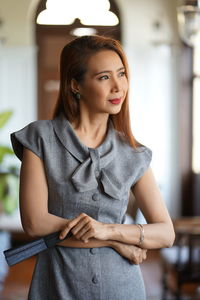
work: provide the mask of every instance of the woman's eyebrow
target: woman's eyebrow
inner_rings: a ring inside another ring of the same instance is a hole
[[[94,72],[94,76],[99,75],[103,73],[112,73],[112,71],[110,70],[104,70],[102,71],[99,72],[95,73]],[[122,68],[121,66],[118,70],[117,68],[117,72],[118,72],[125,69],[124,65]]]

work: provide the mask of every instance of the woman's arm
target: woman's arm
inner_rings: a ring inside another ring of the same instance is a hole
[[[133,245],[125,244],[120,242],[109,240],[105,241],[101,240],[98,240],[94,238],[88,239],[90,240],[86,243],[85,243],[80,240],[75,239],[77,238],[72,237],[70,239],[64,240],[58,244],[58,245],[66,247],[85,248],[91,248],[108,247],[113,248],[119,254],[125,258],[132,264],[139,264],[143,262],[146,259],[147,255],[147,250],[141,248]]]
[[[141,247],[147,249],[153,249],[172,246],[175,238],[174,228],[172,222],[157,185],[153,174],[151,169],[149,168],[141,178],[134,186],[132,190],[137,202],[137,204],[146,219],[147,223],[144,227],[144,240]],[[135,225],[117,225],[111,226],[112,236],[116,239],[128,243],[132,243],[138,245],[140,238],[140,229]]]
[[[175,234],[173,225],[167,209],[157,184],[151,168],[149,168],[144,175],[133,188],[133,192],[135,196],[138,206],[142,212],[147,222],[147,225],[144,225],[145,239],[142,247],[147,248],[155,248],[170,247],[173,245],[175,238]]]
[[[79,215],[78,217],[70,221],[62,231],[61,236],[64,237],[70,229],[75,237],[84,241],[84,242],[88,242],[89,239],[94,237],[101,240],[115,240],[126,244],[137,245],[145,249],[153,249],[172,246],[175,236],[173,226],[169,215],[159,190],[156,183],[151,169],[148,169],[139,181],[134,185],[133,192],[136,198],[137,203],[147,221],[148,225],[144,225],[144,240],[141,246],[139,245],[140,239],[140,230],[137,225],[119,224],[106,224],[99,222],[84,214]]]
[[[20,209],[22,225],[26,233],[33,237],[42,236],[49,234],[56,231],[59,231],[67,224],[68,220],[53,215],[48,212],[48,191],[46,178],[43,163],[41,159],[31,151],[25,148],[24,148],[23,152],[23,156],[21,169],[20,176]]]

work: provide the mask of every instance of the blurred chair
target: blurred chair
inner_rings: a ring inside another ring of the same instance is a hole
[[[186,285],[190,288],[189,293],[193,293],[193,299],[200,299],[200,295],[194,295],[197,290],[198,286],[200,286],[200,217],[191,217],[187,218],[182,218],[174,221],[174,226],[176,234],[176,240],[174,246],[171,248],[162,249],[160,252],[162,261],[162,268],[163,274],[162,281],[163,287],[162,300],[167,300],[167,292],[169,291],[176,297],[173,299],[179,300],[186,299],[183,296]]]

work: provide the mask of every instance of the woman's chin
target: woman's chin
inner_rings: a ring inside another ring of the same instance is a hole
[[[113,108],[109,110],[109,114],[110,114],[114,115],[119,113],[121,110],[121,104],[120,106]]]

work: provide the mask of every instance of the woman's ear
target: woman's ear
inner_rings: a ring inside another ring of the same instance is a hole
[[[71,81],[71,85],[70,83],[72,93],[76,94],[79,93],[79,86],[78,82],[74,79],[72,79]]]

